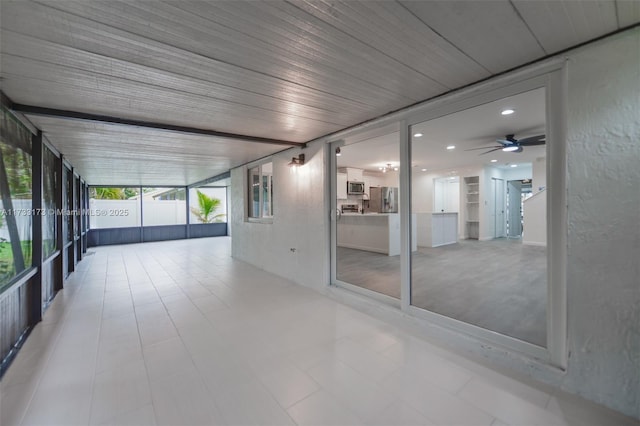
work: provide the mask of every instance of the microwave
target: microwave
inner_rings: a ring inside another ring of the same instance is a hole
[[[361,195],[365,193],[365,182],[349,181],[347,183],[347,193],[350,195]]]

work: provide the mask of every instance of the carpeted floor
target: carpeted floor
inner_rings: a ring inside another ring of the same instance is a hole
[[[498,239],[490,241],[465,240],[455,244],[436,248],[420,247],[412,256],[412,305],[532,343],[542,346],[546,346],[546,307],[547,301],[546,248],[524,245],[518,240]],[[394,297],[400,298],[400,257],[338,247],[337,276],[339,280]]]

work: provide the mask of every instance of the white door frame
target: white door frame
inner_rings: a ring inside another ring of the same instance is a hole
[[[338,134],[330,143],[339,143],[338,137],[352,137],[384,126],[399,125],[400,139],[400,202],[399,211],[401,223],[401,292],[400,309],[407,314],[484,341],[520,352],[560,369],[566,369],[568,355],[567,349],[566,266],[567,260],[566,167],[566,140],[567,76],[566,63],[562,60],[553,60],[523,71],[517,71],[510,75],[463,90],[385,117],[377,121]],[[410,126],[540,87],[546,88],[546,135],[549,142],[546,146],[548,187],[547,192],[547,344],[545,348],[412,306],[411,301],[411,240],[411,177]],[[337,208],[335,193],[337,168],[334,154],[331,148],[330,173],[331,214],[333,219]],[[331,283],[336,284],[335,257],[336,221],[331,219]]]

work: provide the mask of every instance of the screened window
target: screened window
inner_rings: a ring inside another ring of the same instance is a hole
[[[3,108],[0,115],[0,190],[2,201],[0,213],[0,290],[7,286],[16,275],[30,267],[32,263],[32,178],[31,133],[12,117],[10,113]]]
[[[141,226],[140,195],[140,188],[136,187],[91,187],[89,192],[90,202],[89,212],[90,218],[90,227],[93,229],[135,227]]]
[[[190,204],[189,208],[190,212],[190,224],[215,223],[227,222],[226,187],[202,187],[191,189],[189,195]]]
[[[45,259],[53,254],[56,249],[56,242],[58,233],[56,217],[56,195],[55,191],[58,184],[58,179],[56,169],[57,157],[47,148],[43,146],[43,227],[42,229],[43,233],[43,256]]]
[[[143,226],[180,225],[186,224],[186,211],[185,188],[165,187],[143,187],[142,191],[143,215]]]
[[[273,218],[273,162],[267,162],[259,165],[250,169],[248,175],[248,201],[249,199],[248,214],[249,218]]]

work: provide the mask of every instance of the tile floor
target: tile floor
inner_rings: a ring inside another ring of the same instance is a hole
[[[218,238],[97,248],[82,261],[28,339],[0,384],[0,424],[121,425],[286,425],[290,424],[341,425],[371,424],[376,425],[632,425],[638,422],[542,385],[513,378],[482,366],[319,294],[230,258],[230,239]]]

